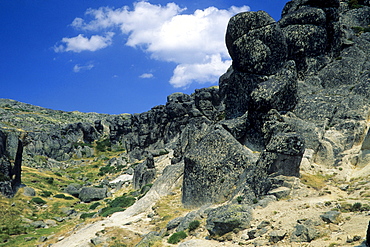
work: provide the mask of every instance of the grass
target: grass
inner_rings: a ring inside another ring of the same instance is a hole
[[[309,187],[313,188],[318,191],[322,189],[326,186],[326,182],[331,178],[330,176],[326,176],[319,174],[315,175],[307,174],[302,174],[301,177],[301,182]]]
[[[156,213],[159,217],[159,221],[153,221],[156,228],[161,229],[165,227],[169,221],[177,217],[178,217],[182,216],[188,212],[190,211],[182,206],[181,199],[181,193],[180,189],[177,189],[173,194],[162,197],[153,207]]]

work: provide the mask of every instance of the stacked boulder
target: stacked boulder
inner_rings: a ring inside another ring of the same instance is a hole
[[[218,203],[232,199],[237,194],[242,194],[246,202],[250,202],[268,192],[271,187],[271,177],[279,175],[299,177],[299,167],[304,151],[305,141],[294,129],[289,123],[285,122],[281,115],[294,109],[297,103],[297,71],[294,60],[288,60],[288,47],[285,35],[277,22],[264,11],[240,13],[231,18],[229,22],[226,34],[226,44],[233,63],[229,69],[220,79],[220,95],[224,101],[226,119],[208,130],[200,141],[185,153],[185,163],[182,201],[184,205],[189,207],[200,206],[210,203]]]

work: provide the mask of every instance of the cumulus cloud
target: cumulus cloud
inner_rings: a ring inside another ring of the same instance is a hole
[[[105,48],[106,47],[112,44],[112,38],[115,34],[112,32],[108,32],[105,36],[97,35],[93,35],[89,38],[85,37],[83,34],[79,34],[78,36],[70,38],[63,38],[61,42],[64,43],[59,45],[54,48],[55,52],[73,51],[78,53],[82,51],[94,51]]]
[[[144,79],[149,79],[154,77],[154,75],[150,73],[145,73],[141,75],[138,77]]]
[[[73,71],[76,73],[80,72],[82,70],[90,70],[95,67],[94,66],[93,64],[84,65],[82,66],[78,64],[77,64],[73,67]]]
[[[231,61],[224,43],[224,37],[228,20],[237,13],[251,10],[248,6],[237,7],[233,6],[228,9],[219,9],[212,6],[202,10],[198,9],[193,13],[185,15],[186,8],[180,8],[176,3],[169,3],[165,5],[155,5],[145,1],[135,2],[132,10],[127,6],[115,9],[104,7],[97,9],[87,9],[85,18],[76,18],[71,25],[76,29],[87,32],[104,32],[118,28],[122,34],[128,35],[126,45],[141,49],[150,54],[151,58],[163,61],[173,62],[178,64],[169,83],[176,87],[186,87],[193,82],[203,83],[208,82],[217,82],[220,75],[225,72]],[[65,38],[61,41],[66,44],[63,51],[69,50],[77,52],[84,50],[102,49],[110,44],[112,36],[107,36],[99,42],[94,42],[95,46],[88,47],[87,43],[92,43],[92,37],[88,39],[80,35],[74,38]],[[84,39],[85,45],[79,46],[75,43],[81,44]]]

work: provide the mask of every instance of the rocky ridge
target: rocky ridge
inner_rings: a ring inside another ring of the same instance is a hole
[[[320,231],[327,223],[330,229],[323,235],[332,236],[330,232],[345,232],[340,224],[344,222],[332,208],[336,208],[343,213],[345,206],[339,203],[338,198],[323,198],[332,190],[342,198],[354,193],[350,186],[363,192],[348,211],[362,213],[368,211],[366,205],[366,177],[370,174],[368,164],[370,152],[368,125],[369,107],[368,97],[370,36],[368,30],[370,23],[370,5],[368,1],[339,1],[295,0],[287,3],[283,11],[281,20],[276,22],[264,11],[241,13],[230,19],[226,34],[226,45],[234,63],[225,74],[220,77],[219,88],[215,87],[196,90],[192,95],[177,93],[168,96],[166,105],[157,106],[144,113],[131,115],[127,114],[113,116],[89,114],[78,122],[70,120],[59,121],[56,125],[50,120],[42,125],[30,126],[6,116],[1,119],[2,129],[0,143],[1,170],[4,175],[2,181],[3,195],[12,196],[20,184],[20,154],[23,147],[23,165],[40,168],[59,167],[72,158],[94,158],[94,148],[100,147],[119,152],[125,150],[125,158],[129,163],[142,162],[133,169],[133,186],[137,191],[154,182],[151,195],[163,185],[169,186],[161,177],[165,172],[154,160],[173,149],[172,164],[165,169],[176,168],[180,175],[183,173],[181,200],[183,207],[193,211],[167,226],[167,231],[182,231],[188,228],[191,221],[206,219],[205,228],[209,241],[229,241],[231,246],[236,240],[243,244],[266,246],[310,242],[315,246],[320,246]],[[309,197],[314,194],[307,184],[319,191],[318,196],[322,196],[317,202],[324,211],[321,219],[309,214],[312,218],[297,218],[295,225],[276,224],[278,220],[268,208],[285,203],[275,200],[291,197],[292,204],[304,211],[309,202],[299,203],[303,196]],[[2,112],[11,111],[25,111],[50,112],[39,108],[8,101],[7,106],[1,105]],[[311,181],[320,177],[330,177],[328,185],[331,189],[325,190]],[[336,239],[344,245],[361,240],[365,235],[360,233],[345,239]],[[144,238],[141,247],[152,236],[159,242],[165,237],[160,231]],[[273,221],[250,215],[263,211],[266,213]],[[179,246],[203,246],[204,242],[192,245],[191,240]],[[369,220],[363,214],[361,224]],[[104,196],[90,200],[97,200],[108,196],[105,190]],[[78,193],[92,189],[77,189]],[[143,205],[144,197],[136,202]],[[363,233],[368,225],[363,225]]]

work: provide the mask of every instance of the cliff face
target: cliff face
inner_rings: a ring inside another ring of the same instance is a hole
[[[12,197],[17,190],[21,183],[21,167],[22,163],[23,143],[15,133],[5,133],[0,130],[0,193],[7,197]]]

